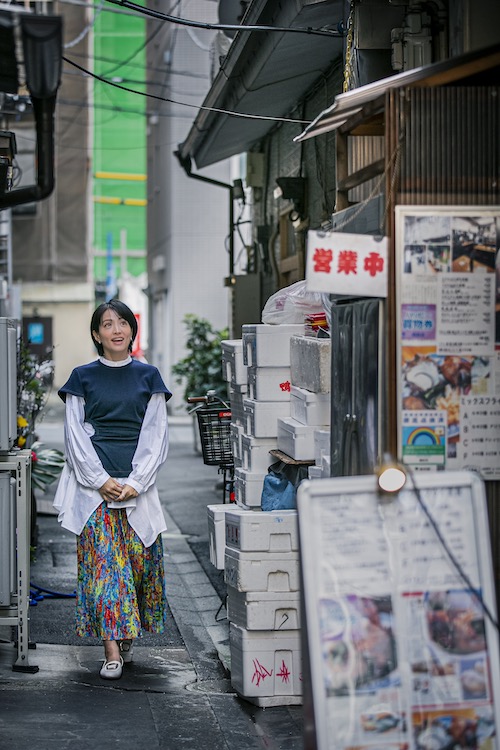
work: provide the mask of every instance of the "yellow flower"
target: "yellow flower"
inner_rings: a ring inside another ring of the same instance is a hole
[[[20,448],[21,448],[25,445],[26,441],[26,438],[22,436],[20,436],[19,438],[18,436],[17,443]]]
[[[27,421],[23,416],[19,415],[17,418],[17,427],[22,428],[29,426]]]

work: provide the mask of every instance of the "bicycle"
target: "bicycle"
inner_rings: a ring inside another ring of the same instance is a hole
[[[214,393],[212,389],[204,396],[186,398],[189,404],[201,404],[193,409],[188,413],[196,413],[200,436],[203,460],[205,465],[218,466],[218,474],[223,473],[223,503],[229,496],[229,502],[235,502],[234,485],[234,461],[230,436],[231,410],[229,405]]]

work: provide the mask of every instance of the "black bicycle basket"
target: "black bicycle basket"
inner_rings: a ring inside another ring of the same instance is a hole
[[[231,446],[230,435],[231,412],[230,409],[221,404],[211,404],[198,409],[196,413],[199,427],[203,458],[204,464],[209,465],[228,466],[233,464],[233,458]]]

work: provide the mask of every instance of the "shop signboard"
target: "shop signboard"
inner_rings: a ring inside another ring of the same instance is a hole
[[[500,480],[500,206],[397,206],[396,212],[397,335],[399,424],[398,429],[398,452],[404,463],[418,470],[444,469],[453,470],[465,468],[478,471],[484,479]]]
[[[403,490],[389,499],[378,496],[375,476],[332,478],[301,483],[297,495],[304,605],[309,661],[305,673],[310,682],[314,711],[315,747],[319,750],[441,750],[464,747],[486,750],[499,750],[500,684],[499,641],[484,484],[475,472],[434,472],[411,474]]]

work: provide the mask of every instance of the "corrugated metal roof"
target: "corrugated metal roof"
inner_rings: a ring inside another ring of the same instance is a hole
[[[317,116],[294,141],[299,142],[338,129],[352,117],[363,110],[366,105],[382,97],[390,89],[412,86],[431,86],[444,85],[484,73],[500,66],[500,44],[482,50],[478,50],[453,58],[403,72],[357,88],[336,97],[334,103]]]

